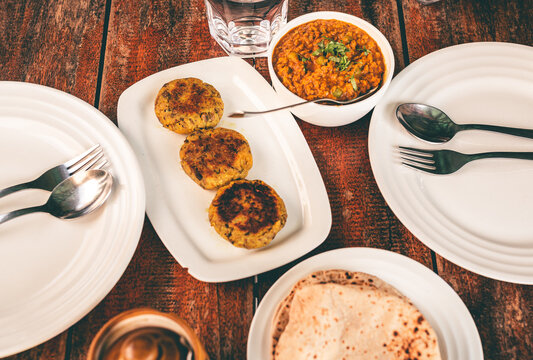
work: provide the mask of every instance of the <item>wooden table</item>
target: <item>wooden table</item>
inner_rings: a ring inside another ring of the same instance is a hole
[[[66,91],[92,104],[115,122],[118,96],[131,84],[158,71],[189,62],[226,55],[209,35],[203,0],[1,0],[0,7],[0,79],[38,83]],[[496,281],[465,270],[445,260],[418,241],[398,220],[386,204],[372,175],[368,155],[367,138],[370,115],[355,123],[341,128],[320,128],[297,120],[313,153],[326,185],[332,207],[333,225],[327,240],[308,256],[332,249],[350,246],[362,246],[388,249],[411,257],[434,271],[453,287],[468,307],[478,327],[486,359],[533,359],[532,287]],[[203,283],[191,277],[167,251],[146,218],[138,248],[124,275],[105,299],[77,324],[47,342],[9,359],[84,359],[91,341],[98,329],[111,317],[125,310],[146,306],[179,315],[188,321],[203,341],[212,359],[245,359],[248,330],[257,304],[271,285],[296,262],[259,276],[222,284]],[[335,1],[290,0],[289,19],[316,10],[334,10],[353,14],[374,24],[389,39],[395,54],[397,72],[418,58],[443,47],[473,41],[502,41],[533,45],[533,13],[530,1],[512,0],[444,0],[431,6],[421,6],[414,0],[381,0]],[[265,59],[258,59],[253,63],[259,71],[268,78]]]

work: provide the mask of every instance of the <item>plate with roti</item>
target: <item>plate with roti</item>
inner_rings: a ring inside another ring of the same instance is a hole
[[[249,359],[271,360],[328,359],[403,359],[467,359],[472,360],[483,359],[482,345],[476,326],[466,306],[452,288],[436,274],[423,265],[405,256],[385,250],[368,248],[346,248],[326,252],[307,259],[290,270],[279,279],[265,295],[254,316],[248,338],[247,355]]]

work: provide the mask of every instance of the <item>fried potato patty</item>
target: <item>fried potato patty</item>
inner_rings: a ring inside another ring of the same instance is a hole
[[[180,151],[181,164],[185,172],[197,183],[204,189],[215,189],[227,184],[233,180],[242,179],[246,177],[253,164],[252,156],[249,144],[243,135],[236,131],[224,128],[216,128],[214,129],[205,129],[196,131],[192,134],[188,135]]]
[[[268,244],[284,226],[287,218],[287,214],[284,202],[275,191],[275,190],[261,180],[237,180],[219,189],[209,208],[209,219],[211,224],[220,235],[235,246],[250,249],[262,247]]]
[[[217,125],[223,113],[224,105],[219,92],[211,85],[196,78],[184,78],[171,81],[165,84],[160,90],[155,101],[155,112],[161,124],[165,127],[177,133],[183,134],[187,134],[199,129],[213,127]]]

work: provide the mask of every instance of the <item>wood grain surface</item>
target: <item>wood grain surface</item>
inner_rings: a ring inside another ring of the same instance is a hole
[[[116,123],[117,100],[124,90],[137,81],[160,70],[194,61],[225,55],[209,34],[203,1],[195,0],[2,0],[0,4],[0,80],[26,81],[50,86],[75,95],[97,107]],[[383,248],[409,256],[436,272],[455,289],[470,310],[479,330],[486,359],[533,359],[532,287],[495,281],[462,269],[430,251],[401,224],[386,204],[373,177],[369,161],[367,139],[370,114],[355,123],[340,128],[321,128],[296,120],[309,144],[325,183],[331,205],[334,225],[325,243],[303,258],[331,249],[356,246]],[[176,314],[186,320],[200,337],[212,359],[245,359],[247,335],[256,305],[268,289],[284,272],[303,259],[258,276],[228,283],[210,284],[195,280],[171,257],[146,217],[139,245],[125,273],[111,292],[95,309],[65,332],[34,348],[13,356],[8,359],[84,359],[91,341],[98,330],[112,317],[128,309],[146,307]],[[333,10],[352,14],[371,22],[389,39],[395,55],[396,73],[415,60],[435,50],[456,44],[475,41],[504,41],[533,45],[533,15],[531,1],[514,0],[446,0],[424,7],[414,0],[379,0],[335,1],[290,0],[289,19],[312,11]],[[265,58],[258,58],[252,64],[269,80]]]

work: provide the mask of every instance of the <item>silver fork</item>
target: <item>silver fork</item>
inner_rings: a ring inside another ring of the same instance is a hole
[[[107,160],[104,157],[103,151],[99,144],[96,144],[88,150],[63,164],[54,167],[48,170],[34,180],[20,184],[8,187],[0,191],[0,197],[2,197],[20,190],[32,188],[50,191],[58,184],[65,179],[73,175],[81,170],[95,169],[99,169],[103,167],[107,164]]]
[[[490,152],[471,154],[465,154],[450,150],[425,150],[408,147],[399,146],[399,150],[403,165],[433,174],[451,174],[458,170],[470,161],[489,158],[508,158],[533,160],[533,152]]]

